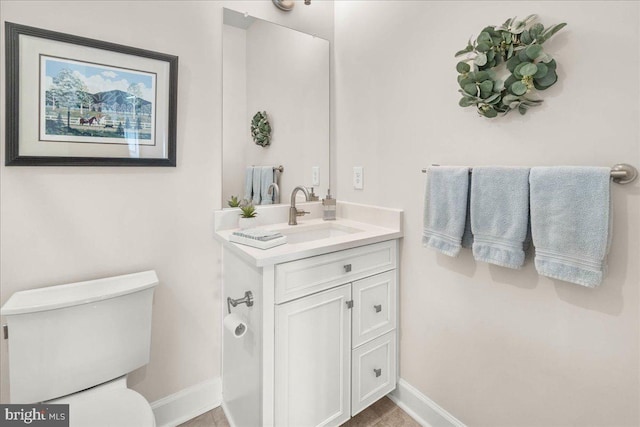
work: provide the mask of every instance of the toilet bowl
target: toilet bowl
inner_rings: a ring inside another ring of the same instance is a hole
[[[18,292],[12,295],[0,310],[0,314],[5,316],[8,329],[9,371],[11,403],[36,403],[69,404],[69,427],[97,427],[108,426],[155,427],[155,420],[150,405],[139,393],[127,388],[126,374],[149,363],[153,291],[159,280],[153,270],[127,275]]]
[[[156,427],[155,418],[150,406],[143,396],[127,387],[125,376],[120,378],[84,391],[57,399],[51,400],[44,403],[63,404],[69,404],[69,413],[70,427],[84,427],[88,426],[95,427]]]

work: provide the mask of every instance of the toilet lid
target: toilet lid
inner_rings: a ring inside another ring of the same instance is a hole
[[[87,396],[82,396],[82,393],[57,400],[55,403],[69,403],[69,417],[70,427],[155,427],[155,419],[150,406],[143,396],[130,389],[117,388],[104,390]]]

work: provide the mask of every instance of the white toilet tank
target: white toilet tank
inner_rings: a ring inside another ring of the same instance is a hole
[[[159,282],[154,270],[120,276],[24,291],[13,294],[0,311],[7,318],[8,334],[10,389],[12,403],[31,403],[45,401],[80,391],[124,375],[148,363],[150,348],[152,301],[154,288]]]

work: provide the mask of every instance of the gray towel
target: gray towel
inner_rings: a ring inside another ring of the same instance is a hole
[[[424,206],[423,245],[431,247],[447,255],[455,257],[459,253],[466,220],[469,179],[468,175],[469,171],[468,167],[441,167],[429,167]]]
[[[260,168],[261,177],[260,190],[261,204],[266,205],[273,203],[273,195],[269,195],[268,192],[269,187],[274,181],[274,171],[272,166],[264,166]]]
[[[261,171],[259,167],[254,167],[253,176],[253,182],[252,189],[253,195],[252,202],[254,206],[260,205],[261,201]]]
[[[245,181],[244,194],[244,198],[247,202],[251,202],[253,198],[253,180],[254,166],[247,166],[245,172]]]
[[[474,239],[473,246],[473,254],[475,259],[505,267],[519,269],[524,263],[525,253],[523,248],[527,237],[529,210],[529,168],[509,167],[475,167],[472,174],[471,195],[471,227]]]
[[[531,169],[530,181],[531,193],[531,224],[533,241],[535,248],[535,265],[539,274],[589,287],[596,287],[601,283],[606,269],[606,256],[609,248],[610,232],[610,169],[602,167],[539,167]]]

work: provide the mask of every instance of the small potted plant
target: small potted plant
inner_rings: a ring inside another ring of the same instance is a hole
[[[257,214],[256,210],[252,203],[247,204],[239,206],[241,211],[239,222],[239,228],[244,229],[252,228],[258,226],[257,222],[258,220],[256,216]]]
[[[237,196],[231,196],[231,197],[228,201],[228,206],[232,208],[235,208],[240,206],[241,202],[238,198]]]

